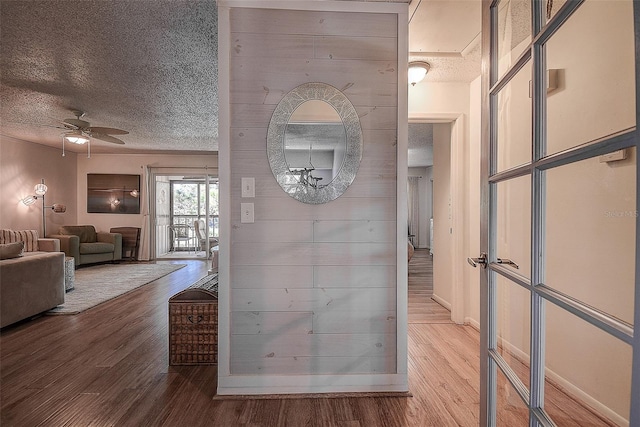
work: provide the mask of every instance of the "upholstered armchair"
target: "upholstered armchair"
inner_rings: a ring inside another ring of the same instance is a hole
[[[196,237],[198,242],[198,246],[200,251],[206,251],[207,247],[207,240],[204,220],[200,219],[194,221],[194,228]],[[214,237],[209,237],[209,247],[210,249],[218,245],[218,239]]]
[[[77,226],[61,226],[57,235],[49,236],[60,240],[60,249],[69,257],[74,257],[76,267],[80,265],[101,262],[122,260],[122,235],[117,233],[96,232],[95,227],[91,225],[79,225]]]

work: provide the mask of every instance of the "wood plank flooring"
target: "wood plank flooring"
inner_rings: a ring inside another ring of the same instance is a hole
[[[410,324],[415,323],[452,323],[450,319],[450,312],[437,303],[432,300],[433,290],[433,261],[428,249],[416,249],[412,258],[408,266],[409,271],[408,282],[408,320]]]
[[[409,356],[409,378],[412,397],[366,397],[262,399],[216,399],[216,366],[168,367],[167,299],[206,274],[207,264],[202,261],[171,261],[187,263],[186,267],[117,299],[101,305],[75,316],[43,316],[3,330],[0,335],[0,423],[2,427],[15,426],[342,426],[477,426],[479,410],[479,380],[478,333],[472,328],[451,323],[446,310],[429,299],[423,280],[411,280],[410,293]],[[500,425],[514,426],[525,425],[526,408],[500,383]],[[551,390],[552,401],[565,411],[573,412],[566,425],[607,425],[603,421],[556,390]],[[416,274],[416,266],[427,261],[418,257],[410,267],[411,275]],[[423,309],[431,312],[423,316]]]

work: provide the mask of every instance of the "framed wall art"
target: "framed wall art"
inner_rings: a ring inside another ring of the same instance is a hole
[[[116,174],[87,174],[87,213],[140,214],[140,175]]]

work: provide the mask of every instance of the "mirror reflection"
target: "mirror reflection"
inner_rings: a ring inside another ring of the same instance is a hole
[[[363,153],[363,138],[358,113],[347,97],[333,86],[319,82],[303,83],[293,89],[280,100],[272,115],[267,133],[267,155],[273,175],[283,191],[291,197],[301,202],[311,204],[320,204],[332,201],[343,195],[355,179]]]
[[[286,127],[284,142],[284,151],[285,161],[292,176],[297,183],[315,188],[321,188],[330,184],[338,174],[344,162],[346,151],[346,132],[344,124],[334,107],[322,100],[310,100],[303,103],[294,111],[289,120]]]

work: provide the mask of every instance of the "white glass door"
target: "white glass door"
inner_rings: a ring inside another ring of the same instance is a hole
[[[638,230],[637,109],[638,55],[633,41],[639,36],[640,4],[631,0],[499,0],[483,0],[483,106],[481,250],[486,256],[469,260],[481,269],[481,425],[640,425],[640,340],[633,328],[640,320],[640,287],[638,277]]]

